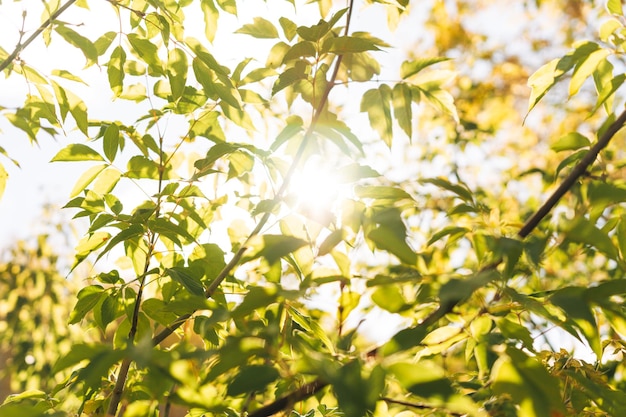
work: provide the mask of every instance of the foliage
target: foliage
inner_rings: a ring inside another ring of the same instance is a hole
[[[66,305],[50,247],[42,240],[35,261],[16,251],[1,269],[9,300],[3,304],[3,327],[17,331],[5,349],[25,354],[25,343],[53,343],[54,349],[31,348],[46,358],[25,372],[15,360],[23,393],[8,397],[0,408],[1,415],[172,415],[182,410],[189,415],[266,416],[281,413],[304,416],[425,415],[519,416],[624,415],[626,408],[622,359],[625,345],[626,195],[622,126],[624,14],[619,0],[596,5],[578,0],[506,3],[524,17],[513,49],[488,39],[503,23],[483,24],[502,9],[483,1],[374,2],[356,19],[362,4],[335,4],[329,0],[258,4],[231,0],[173,1],[110,1],[105,5],[85,0],[45,1],[40,26],[26,37],[30,3],[15,47],[0,45],[0,68],[9,83],[25,85],[24,102],[0,108],[5,121],[35,144],[48,135],[63,142],[52,163],[80,163],[85,169],[72,186],[66,208],[88,225],[74,250],[73,271],[86,261],[96,264],[75,294],[70,314],[47,314],[16,301],[31,284],[45,292],[27,294],[58,310]],[[39,42],[72,55],[60,68],[38,68],[27,53]],[[425,38],[409,46],[382,28],[385,18],[390,31],[422,26]],[[86,98],[102,81],[118,107],[104,111]],[[590,348],[586,358],[577,357],[559,342],[564,334]],[[234,61],[219,56],[233,38],[242,43]],[[546,20],[559,29],[547,40],[537,26]],[[2,147],[4,165],[20,158]],[[0,168],[0,194],[7,182],[7,168]],[[73,338],[74,329],[89,330],[90,338]],[[78,58],[85,67],[78,72],[70,67]],[[397,66],[389,56],[402,53]]]

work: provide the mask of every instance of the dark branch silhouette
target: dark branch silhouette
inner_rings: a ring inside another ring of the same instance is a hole
[[[626,122],[626,109],[620,116],[611,124],[597,142],[574,168],[561,184],[548,199],[523,226],[518,233],[519,237],[523,238],[527,237],[548,214],[551,210],[580,177],[584,175],[587,170],[593,163],[596,159],[600,151],[605,148],[617,132],[623,127]]]

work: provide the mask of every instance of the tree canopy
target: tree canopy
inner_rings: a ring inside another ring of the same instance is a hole
[[[70,238],[65,225],[48,230],[36,240],[17,243],[0,258],[0,281],[5,297],[0,303],[0,353],[9,359],[4,369],[13,392],[0,407],[1,416],[346,416],[621,416],[626,414],[623,355],[626,348],[626,200],[623,103],[625,19],[621,1],[550,0],[495,2],[476,0],[386,1],[214,0],[47,0],[37,4],[4,0],[0,10],[13,13],[14,34],[0,41],[0,90],[12,93],[0,99],[0,195],[11,182],[9,175],[26,156],[13,151],[11,141],[56,141],[59,148],[50,163],[82,167],[61,204],[79,233],[66,268],[58,259]],[[28,205],[27,197],[3,204]]]

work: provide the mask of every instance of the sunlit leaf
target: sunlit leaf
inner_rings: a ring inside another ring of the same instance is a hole
[[[241,368],[228,386],[227,393],[228,395],[237,396],[243,394],[261,391],[264,391],[265,387],[279,378],[279,373],[274,367],[267,365],[251,365]]]
[[[416,74],[425,68],[441,62],[444,62],[450,60],[450,58],[442,57],[436,57],[434,58],[430,58],[418,59],[410,61],[406,61],[402,63],[400,71],[401,77],[402,79],[406,79]]]
[[[250,251],[246,257],[247,260],[251,260],[260,257],[266,258],[269,264],[273,264],[282,257],[287,255],[308,244],[308,242],[292,236],[276,235],[264,235],[255,239],[250,244]]]
[[[176,48],[169,51],[167,74],[171,87],[173,99],[176,100],[180,98],[183,94],[187,77],[188,63],[186,54],[181,48]]]
[[[550,298],[550,301],[564,311],[568,320],[573,320],[576,324],[576,326],[581,332],[598,358],[602,357],[602,350],[599,333],[594,314],[589,305],[585,296],[585,289],[578,287],[568,287],[557,290]]]
[[[96,48],[92,42],[69,27],[62,24],[54,25],[54,30],[60,35],[69,43],[82,51],[87,61],[87,67],[97,62],[98,54]]]
[[[527,356],[521,351],[508,347],[505,354],[497,360],[492,369],[491,378],[493,382],[493,393],[510,395],[513,400],[519,407],[519,417],[541,417],[551,415],[552,410],[560,413],[564,412],[559,389],[559,382],[552,376],[548,372],[537,359]]]
[[[117,46],[113,51],[107,64],[107,73],[110,86],[115,96],[119,96],[123,90],[123,83],[125,76],[124,66],[126,61],[126,53],[121,46]]]
[[[578,217],[572,221],[562,222],[560,226],[560,230],[565,233],[566,237],[572,241],[589,245],[596,248],[612,259],[616,259],[618,255],[618,251],[610,237],[604,232],[599,229],[590,221],[583,217]]]
[[[619,0],[608,0],[606,4],[606,6],[609,12],[615,15],[622,16],[623,16],[622,2]]]
[[[263,18],[259,17],[255,17],[252,24],[246,24],[234,33],[245,34],[252,36],[256,38],[267,39],[278,38],[278,32],[273,24],[269,21]]]
[[[192,294],[200,296],[204,295],[204,288],[199,277],[194,274],[191,269],[185,268],[175,267],[166,269],[166,274],[170,276],[172,279],[180,284],[188,291]]]
[[[367,90],[362,98],[360,108],[361,112],[367,112],[371,126],[377,131],[387,146],[391,146],[393,137],[391,111],[390,103],[392,99],[392,90],[388,85],[382,84],[379,88]]]
[[[108,166],[107,164],[101,164],[90,168],[81,175],[75,184],[70,193],[70,199],[76,196],[80,193]]]
[[[4,193],[6,186],[6,185],[8,178],[8,174],[6,170],[2,164],[0,164],[0,199],[1,199]]]
[[[60,161],[104,161],[104,158],[97,152],[88,146],[83,144],[70,144],[57,153],[51,160],[51,162]]]
[[[551,149],[556,152],[560,152],[566,150],[577,150],[581,148],[590,146],[590,142],[588,138],[577,132],[570,132],[564,136],[560,137],[556,142],[551,145]]]

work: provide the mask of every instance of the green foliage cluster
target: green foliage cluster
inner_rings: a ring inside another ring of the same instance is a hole
[[[287,12],[254,15],[233,31],[249,49],[264,51],[264,58],[241,56],[235,64],[217,58],[224,26],[250,4],[231,0],[108,0],[117,20],[92,39],[71,16],[88,16],[96,1],[45,1],[41,26],[29,35],[23,29],[13,52],[0,46],[0,69],[9,82],[24,82],[29,91],[19,107],[0,107],[1,117],[35,143],[44,135],[77,138],[63,145],[51,162],[82,163],[86,168],[75,182],[65,207],[89,225],[74,249],[73,272],[82,276],[77,292],[55,272],[55,256],[43,239],[34,256],[23,248],[3,260],[0,271],[6,299],[0,303],[3,332],[0,346],[14,358],[8,369],[22,393],[8,397],[0,408],[1,416],[60,415],[128,416],[213,415],[262,417],[277,414],[307,416],[503,416],[625,415],[624,356],[626,329],[626,227],[623,136],[618,133],[626,121],[622,107],[624,16],[620,0],[600,5],[582,1],[514,2],[529,20],[559,10],[560,40],[547,46],[568,48],[529,77],[526,59],[541,58],[547,42],[531,25],[522,27],[531,50],[517,55],[481,40],[489,36],[470,25],[478,1],[371,1],[379,27],[386,20],[391,30],[418,22],[433,38],[395,68],[385,54],[405,48],[374,31],[352,30],[359,3],[284,1]],[[43,71],[30,64],[26,54],[34,41],[53,49],[63,44],[84,60],[86,70],[98,68],[114,101],[133,104],[131,114],[97,116],[77,91],[90,80],[65,68]],[[296,178],[308,167],[320,171],[327,166],[342,190],[322,209],[305,199]],[[472,153],[491,152],[489,156],[507,156],[516,163],[487,178],[490,162],[468,168]],[[580,359],[556,344],[553,328],[588,346],[594,359]],[[364,328],[371,324],[392,332],[386,340],[368,338]],[[379,161],[398,148],[402,151],[387,167]],[[203,29],[195,30],[187,22],[202,15]],[[0,165],[0,194],[7,181],[6,169]],[[88,278],[77,266],[96,263]],[[594,17],[602,21],[597,35],[588,22]],[[0,147],[4,164],[16,157]],[[67,297],[73,297],[72,309],[65,315]],[[398,175],[397,166],[412,167]],[[75,328],[89,335],[77,338]],[[488,62],[487,72],[475,69]]]

